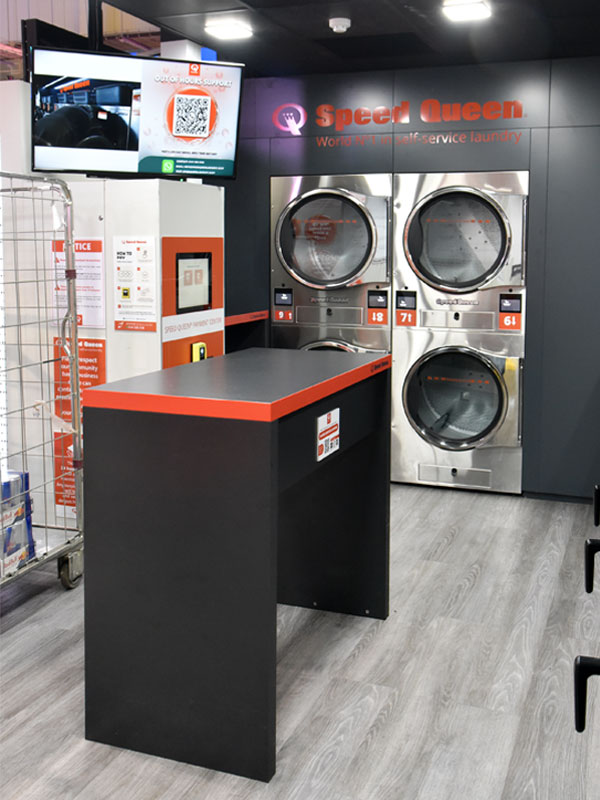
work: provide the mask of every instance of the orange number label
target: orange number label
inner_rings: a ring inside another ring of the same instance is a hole
[[[500,313],[499,328],[502,330],[521,330],[521,313]]]
[[[396,326],[412,326],[416,324],[416,309],[408,310],[404,310],[396,309]]]
[[[388,321],[388,313],[387,309],[368,309],[368,324],[377,325],[386,325]]]

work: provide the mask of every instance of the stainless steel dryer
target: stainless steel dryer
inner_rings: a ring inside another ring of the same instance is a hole
[[[528,172],[524,171],[503,172],[400,174],[394,176],[394,284],[396,292],[414,293],[414,324],[427,327],[432,321],[431,312],[446,308],[489,314],[496,309],[499,294],[511,287],[523,288],[525,284],[525,240],[528,187]],[[395,300],[397,309],[402,301],[396,293]]]
[[[276,347],[301,348],[309,346],[362,351],[391,351],[391,315],[390,220],[392,178],[390,174],[359,175],[275,177],[271,178],[271,295],[272,345]]]
[[[394,481],[512,493],[521,493],[522,457],[521,434],[521,371],[523,352],[523,337],[517,333],[466,332],[460,328],[448,329],[407,328],[401,331],[401,341],[394,340],[392,401],[393,405],[391,474]]]

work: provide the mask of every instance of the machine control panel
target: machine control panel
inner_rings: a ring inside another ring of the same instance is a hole
[[[373,325],[388,325],[388,294],[386,290],[369,290],[367,302],[368,310],[368,324]]]
[[[416,325],[416,312],[417,304],[415,291],[398,290],[396,293],[396,326],[411,326]]]
[[[293,322],[294,317],[293,304],[293,290],[284,288],[276,288],[274,291],[274,305],[273,320],[277,322]]]
[[[508,331],[513,330],[520,331],[522,326],[522,298],[520,294],[500,294],[499,301],[499,329]]]

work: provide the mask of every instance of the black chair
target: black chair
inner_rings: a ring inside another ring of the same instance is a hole
[[[575,728],[577,732],[585,731],[587,696],[587,679],[593,675],[600,675],[600,658],[584,656],[576,656],[574,664],[575,721]],[[589,593],[593,592],[594,580],[594,558],[596,553],[600,551],[600,539],[588,539],[585,544],[585,590]],[[600,485],[595,485],[593,503],[594,511],[594,523],[596,527],[600,526]]]

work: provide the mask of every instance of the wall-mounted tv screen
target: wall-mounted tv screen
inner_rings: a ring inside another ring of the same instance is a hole
[[[213,62],[188,62],[151,58],[33,48],[31,56],[32,118],[32,167],[37,171],[133,174],[163,176],[234,176],[242,74],[242,65]]]

